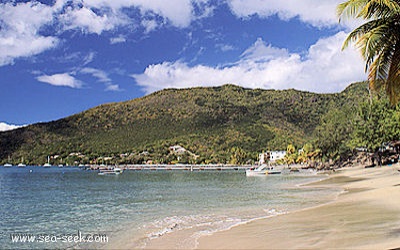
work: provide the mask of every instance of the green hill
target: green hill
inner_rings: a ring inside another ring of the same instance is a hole
[[[17,162],[22,156],[28,164],[43,164],[48,155],[53,156],[55,165],[59,162],[73,164],[73,162],[87,163],[97,161],[103,156],[112,157],[111,163],[141,163],[148,160],[155,162],[176,162],[178,157],[170,152],[169,146],[180,145],[191,152],[179,156],[181,162],[200,162],[227,163],[234,152],[241,153],[246,160],[256,160],[259,152],[267,148],[284,150],[289,142],[299,146],[313,139],[313,132],[318,125],[321,117],[331,109],[343,106],[356,106],[368,93],[365,83],[353,84],[341,93],[331,94],[318,94],[293,90],[278,91],[274,90],[247,89],[232,85],[225,85],[221,87],[180,89],[166,89],[144,97],[125,102],[105,104],[66,118],[46,123],[39,123],[15,130],[0,133],[0,162],[5,163],[9,156]]]

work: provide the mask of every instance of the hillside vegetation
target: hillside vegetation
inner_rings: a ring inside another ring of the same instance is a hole
[[[226,163],[232,160],[233,155],[240,156],[240,163],[250,162],[256,160],[259,152],[267,149],[276,150],[284,150],[289,143],[299,147],[308,142],[317,141],[317,136],[323,136],[324,131],[322,121],[329,111],[347,109],[354,113],[361,101],[365,100],[368,95],[367,85],[363,82],[351,85],[341,93],[331,94],[318,94],[293,90],[278,91],[274,90],[248,89],[232,85],[225,85],[221,87],[180,89],[166,89],[144,97],[125,102],[105,104],[66,118],[46,123],[39,123],[15,130],[0,133],[0,163],[5,163],[10,156],[14,164],[18,163],[23,156],[27,164],[43,164],[48,156],[52,156],[53,164],[64,163],[98,163],[105,160],[109,163],[142,163],[150,160],[154,163],[174,163],[179,162],[202,163]],[[169,148],[174,145],[179,145],[191,152],[178,155],[171,153]]]

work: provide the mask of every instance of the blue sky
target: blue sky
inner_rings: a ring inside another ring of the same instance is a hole
[[[279,0],[118,0],[68,0],[12,1],[0,0],[0,130],[12,128],[8,125],[22,125],[59,119],[105,103],[129,100],[166,88],[184,88],[198,86],[217,86],[230,83],[250,88],[277,89],[292,88],[321,93],[339,92],[353,82],[366,79],[362,58],[353,47],[342,51],[341,46],[348,32],[357,24],[353,21],[339,24],[334,9],[343,0]]]

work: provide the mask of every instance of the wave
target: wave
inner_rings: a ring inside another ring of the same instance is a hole
[[[194,248],[197,246],[199,238],[204,236],[213,234],[217,232],[228,230],[236,226],[245,224],[255,220],[266,218],[286,213],[286,211],[282,211],[273,208],[271,209],[264,209],[256,214],[252,213],[251,215],[245,213],[241,214],[237,213],[230,216],[221,214],[193,215],[178,216],[166,217],[160,220],[156,220],[143,226],[147,233],[138,243],[137,246],[141,248],[146,248],[146,246],[151,246],[152,241],[174,234],[181,234],[180,236],[181,241],[177,242],[175,248],[179,248],[183,249]]]

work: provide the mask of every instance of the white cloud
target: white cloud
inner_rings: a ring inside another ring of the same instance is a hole
[[[62,74],[47,75],[43,75],[36,77],[37,80],[44,83],[47,83],[54,86],[62,86],[74,88],[81,88],[82,86],[82,82],[78,80],[74,77],[69,74],[71,73],[60,73]]]
[[[118,37],[114,37],[110,38],[110,44],[113,44],[122,43],[126,42],[126,38],[124,36],[120,35]]]
[[[58,44],[58,38],[51,36],[45,36],[38,34],[41,27],[52,22],[53,18],[53,9],[46,5],[35,2],[28,2],[26,3],[19,3],[14,5],[10,3],[0,4],[0,66],[12,64],[16,58],[33,56],[39,54],[48,49],[53,48]]]
[[[225,44],[216,44],[215,47],[220,50],[224,52],[235,50],[235,47],[233,45]]]
[[[114,84],[107,84],[105,90],[106,91],[121,91],[120,87],[118,86],[120,85]]]
[[[105,91],[121,91],[119,85],[113,84],[111,79],[106,72],[95,68],[86,67],[84,68],[75,69],[75,71],[68,73],[64,73],[49,75],[45,75],[40,72],[32,72],[32,73],[40,76],[35,77],[38,81],[49,84],[55,86],[61,86],[75,88],[83,88],[83,82],[77,79],[74,75],[78,75],[86,74],[90,75],[95,78],[97,82],[103,83],[105,87]]]
[[[12,130],[22,127],[27,126],[25,125],[17,125],[9,124],[2,122],[0,122],[0,132]]]
[[[0,66],[12,64],[16,58],[33,56],[55,47],[60,43],[57,36],[66,30],[76,29],[86,33],[101,34],[105,31],[111,31],[121,26],[129,26],[134,29],[136,25],[142,25],[146,32],[150,32],[167,23],[180,28],[188,27],[192,21],[212,14],[213,7],[209,4],[209,0],[172,0],[168,1],[160,0],[115,0],[111,1],[105,0],[83,0],[79,1],[57,0],[52,5],[44,4],[37,1],[32,1],[16,3],[12,0],[8,3],[0,3]],[[41,31],[46,25],[55,26],[61,29],[50,35],[42,35]],[[128,16],[124,10],[129,9],[139,9],[141,15],[138,20]],[[126,41],[120,36],[109,40],[112,44]]]
[[[111,79],[109,78],[107,73],[101,70],[93,68],[88,68],[88,67],[80,70],[80,73],[87,74],[89,74],[96,78],[97,78],[98,81],[105,84],[106,88],[105,90],[108,91],[120,91],[119,85],[115,84],[113,84]]]
[[[294,53],[290,53],[284,49],[276,48],[259,39],[248,49],[244,52],[237,62],[229,66],[212,67],[201,65],[191,67],[186,63],[180,61],[174,62],[165,62],[148,66],[143,74],[131,75],[141,87],[148,93],[165,88],[182,88],[198,86],[215,86],[232,83],[251,88],[278,89],[296,88],[295,89],[317,92],[335,92],[343,90],[349,83],[366,79],[364,71],[363,61],[359,53],[351,48],[341,52],[341,45],[346,36],[345,32],[340,32],[333,36],[320,39],[317,43],[311,46],[304,56]]]
[[[141,24],[145,29],[145,33],[150,33],[150,32],[155,30],[158,26],[157,22],[153,19],[154,20],[150,20],[144,19],[146,20],[142,20]]]
[[[83,0],[80,5],[73,5],[69,7],[65,14],[63,14],[62,19],[65,24],[67,29],[81,29],[85,32],[100,34],[104,31],[111,30],[122,25],[136,25],[137,22],[126,15],[123,9],[134,8],[139,10],[141,14],[140,19],[138,23],[144,28],[146,33],[153,31],[158,27],[168,23],[175,27],[184,28],[189,26],[193,20],[206,17],[212,14],[213,7],[209,5],[209,0],[171,0],[167,1],[163,0],[115,0],[111,1],[107,0]]]
[[[288,57],[288,52],[286,49],[282,49],[273,47],[270,45],[266,46],[265,42],[261,39],[263,38],[258,38],[254,44],[252,46],[242,53],[241,57],[245,60],[258,61],[267,61],[276,58]]]
[[[127,24],[127,21],[122,17],[118,17],[118,15],[99,14],[94,12],[91,8],[81,7],[83,8],[75,8],[69,7],[65,14],[61,15],[60,18],[65,26],[65,29],[80,29],[84,32],[91,33],[95,33],[99,35],[104,31],[111,30],[118,26],[123,24]]]
[[[106,82],[111,82],[111,80],[105,72],[98,69],[92,68],[84,68],[79,72],[87,74],[91,74],[93,77],[97,78],[99,82],[108,83]]]
[[[115,0],[111,1],[107,0],[85,0],[84,2],[88,7],[105,8],[111,8],[114,13],[123,8],[128,8],[133,7],[138,8],[143,16],[145,16],[150,13],[155,14],[169,21],[173,26],[180,27],[187,27],[195,17],[194,14],[192,0],[171,0],[167,1],[163,0]],[[204,0],[202,1],[197,0],[193,2],[204,2]],[[206,11],[207,9],[203,10]]]
[[[83,61],[83,65],[86,65],[92,62],[94,59],[96,55],[96,53],[94,52],[89,52],[85,57],[84,55]]]
[[[338,19],[336,15],[336,6],[344,0],[325,0],[321,1],[311,0],[300,0],[302,1],[284,0],[227,0],[229,6],[234,14],[239,17],[244,18],[248,17],[252,15],[257,15],[264,18],[277,14],[281,19],[286,20],[297,17],[302,21],[317,27],[332,26],[338,24]]]

